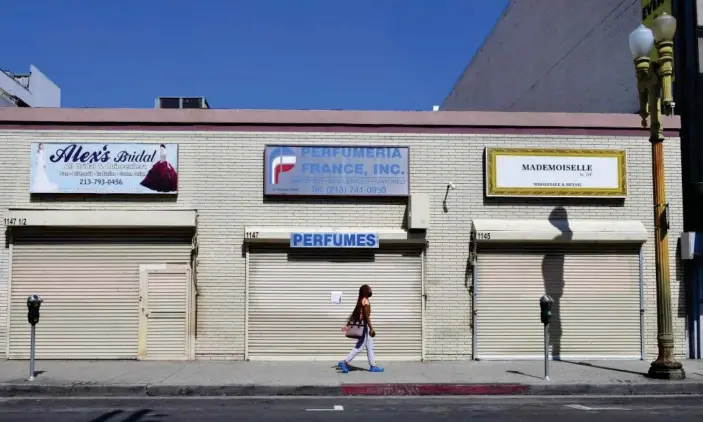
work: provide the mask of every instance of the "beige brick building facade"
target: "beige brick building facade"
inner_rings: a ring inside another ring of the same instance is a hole
[[[556,207],[564,207],[570,220],[636,220],[642,222],[650,236],[643,246],[645,355],[651,358],[656,352],[656,307],[652,212],[651,156],[647,130],[641,129],[636,115],[594,115],[437,112],[313,112],[197,110],[0,110],[0,209],[103,210],[197,210],[198,255],[197,276],[197,334],[193,351],[196,359],[244,359],[246,335],[246,261],[243,251],[245,227],[373,227],[405,229],[408,199],[349,198],[273,199],[263,197],[263,152],[265,144],[373,145],[402,145],[410,147],[410,192],[429,193],[431,218],[424,264],[424,357],[431,360],[472,359],[472,280],[467,268],[473,219],[546,220]],[[29,194],[29,163],[31,142],[169,143],[179,145],[179,186],[177,198],[159,199],[124,196],[99,196],[53,195],[37,198]],[[485,147],[575,148],[626,149],[629,193],[624,201],[593,199],[485,199],[483,157]],[[682,217],[678,118],[664,121],[671,133],[666,145],[666,181],[671,210],[670,248],[671,254],[672,305],[677,356],[687,351],[684,290],[676,252]],[[0,354],[8,351],[8,296],[11,267],[9,237],[0,255]],[[447,195],[447,183],[457,187]],[[539,324],[536,296],[535,324]]]

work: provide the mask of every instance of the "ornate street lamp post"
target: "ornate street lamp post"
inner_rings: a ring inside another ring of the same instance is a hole
[[[657,330],[658,358],[650,364],[649,376],[658,379],[678,380],[686,378],[682,363],[677,361],[674,356],[674,340],[672,322],[668,236],[668,206],[666,202],[664,172],[663,130],[660,122],[662,114],[672,116],[674,105],[672,93],[673,59],[673,40],[676,30],[676,21],[674,17],[664,13],[653,21],[651,29],[641,24],[628,38],[636,69],[640,108],[643,128],[647,126],[647,117],[650,117],[650,140],[652,147],[654,213],[656,264]],[[650,55],[655,45],[659,56],[657,62],[651,62]]]

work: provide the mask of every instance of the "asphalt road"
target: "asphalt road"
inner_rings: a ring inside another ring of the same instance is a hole
[[[46,422],[228,422],[236,421],[281,422],[301,421],[340,422],[423,422],[446,421],[536,422],[553,421],[583,422],[592,421],[626,422],[671,421],[683,422],[703,420],[703,396],[671,397],[527,397],[475,397],[437,398],[414,397],[400,398],[145,398],[70,398],[62,399],[12,398],[0,399],[0,422],[19,422],[23,421]]]

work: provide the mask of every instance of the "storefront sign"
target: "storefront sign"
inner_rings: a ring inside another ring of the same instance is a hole
[[[381,146],[375,147],[337,146],[305,146],[277,145],[265,147],[265,173],[264,194],[269,195],[340,196],[409,196],[409,147],[389,147]]]
[[[31,144],[30,183],[30,193],[138,194],[176,194],[178,187],[178,144],[147,144],[69,143],[46,143],[35,143]]]
[[[291,233],[290,238],[290,248],[379,248],[378,234],[362,232],[356,233],[348,233],[330,232],[326,233],[320,232],[314,232],[310,233]]]
[[[485,156],[486,180],[486,195],[490,197],[599,197],[622,198],[627,196],[627,175],[626,154],[625,150],[597,150],[593,149],[581,150],[559,149],[515,149],[487,148]]]

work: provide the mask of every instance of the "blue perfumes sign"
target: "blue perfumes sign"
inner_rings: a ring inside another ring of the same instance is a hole
[[[290,248],[378,248],[379,244],[378,233],[357,232],[351,233],[329,232],[296,232],[290,234]]]

